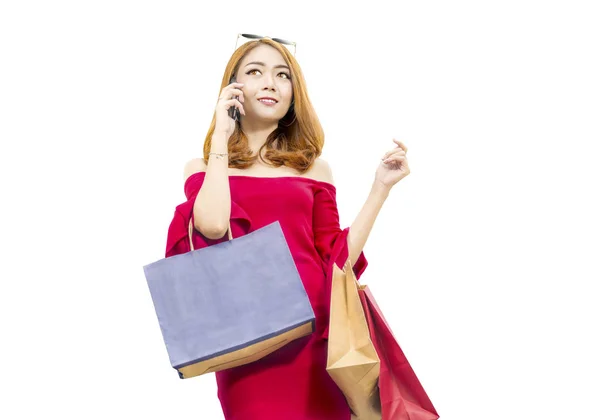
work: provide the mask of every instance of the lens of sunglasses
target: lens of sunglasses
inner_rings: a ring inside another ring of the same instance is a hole
[[[243,37],[254,39],[259,39],[264,38],[264,36],[251,34],[241,34],[242,38]],[[273,40],[280,43],[289,45],[293,45],[294,43],[290,41],[285,40],[278,38],[270,38]]]
[[[278,38],[273,38],[274,41],[284,44],[289,45],[294,45],[294,43],[290,41],[285,40]]]

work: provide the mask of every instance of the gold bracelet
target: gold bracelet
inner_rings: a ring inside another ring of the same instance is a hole
[[[213,152],[209,153],[209,158],[210,156],[211,155],[216,155],[218,159],[224,159],[225,156],[228,156],[228,153],[217,153]]]

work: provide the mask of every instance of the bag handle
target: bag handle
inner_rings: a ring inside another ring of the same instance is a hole
[[[189,222],[188,229],[188,234],[190,246],[190,250],[193,251],[194,249],[192,238],[193,231],[194,229],[191,217]],[[232,240],[233,239],[232,234],[230,222],[230,219],[228,222],[228,231],[227,229],[228,236],[228,240]]]
[[[333,274],[333,265],[336,265],[345,272],[347,276],[352,275],[358,287],[361,287],[353,272],[354,263],[350,260],[349,250],[347,240],[349,233],[350,227],[347,227],[340,232],[339,232],[331,251],[327,273],[324,293],[328,311],[330,313],[332,290],[334,277]],[[329,335],[329,313],[321,338],[328,339]]]
[[[340,269],[345,270],[348,264],[350,264],[350,270],[352,267],[349,256],[349,250],[347,244],[347,240],[349,233],[349,227],[347,227],[339,233],[332,248],[329,261],[329,267],[333,267],[334,262]],[[333,277],[333,271],[328,269],[327,277],[328,281],[326,283],[325,291],[326,301],[330,303]]]

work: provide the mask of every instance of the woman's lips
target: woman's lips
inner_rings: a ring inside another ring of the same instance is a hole
[[[268,100],[263,100],[259,99],[259,103],[260,102],[264,105],[272,107],[273,106],[277,104],[277,102],[276,101]]]

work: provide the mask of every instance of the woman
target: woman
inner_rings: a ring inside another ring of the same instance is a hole
[[[169,229],[166,257],[190,251],[186,228],[191,217],[195,228],[193,239],[195,250],[227,240],[229,222],[234,239],[278,220],[285,236],[316,316],[316,331],[309,336],[298,339],[256,362],[216,373],[218,395],[226,420],[350,420],[351,414],[343,395],[326,371],[329,304],[324,297],[327,272],[333,259],[332,246],[341,232],[336,201],[336,191],[329,166],[320,156],[324,141],[323,131],[308,97],[302,72],[294,57],[287,49],[271,39],[264,38],[241,45],[233,54],[226,68],[214,117],[204,143],[204,158],[189,160],[184,169],[186,201],[177,207]],[[409,173],[404,145],[396,140],[397,146],[386,153],[377,169],[370,194],[348,233],[348,251],[357,279],[368,265],[362,250],[376,217],[393,185]],[[235,121],[228,113],[230,106],[239,110],[239,121]],[[230,83],[234,76],[238,82]]]

